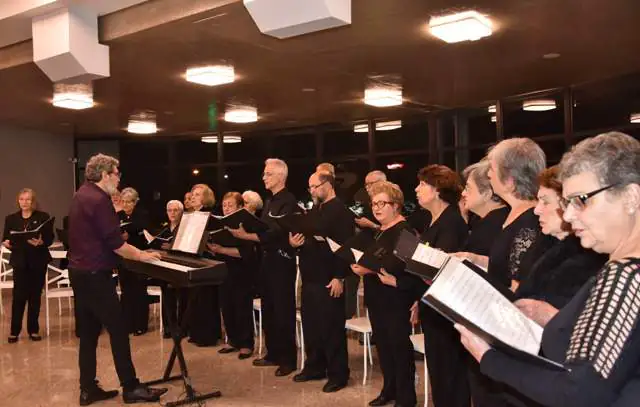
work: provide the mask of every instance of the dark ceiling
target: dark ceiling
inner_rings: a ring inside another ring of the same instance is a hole
[[[53,84],[32,62],[0,71],[0,122],[57,132],[68,132],[72,127],[79,136],[122,135],[129,114],[136,109],[151,109],[158,112],[159,135],[206,131],[208,127],[208,106],[215,101],[221,114],[224,102],[234,97],[251,98],[258,103],[260,121],[251,125],[231,125],[220,120],[219,128],[225,130],[256,130],[303,126],[324,123],[344,123],[371,118],[405,118],[436,109],[481,105],[496,99],[542,89],[577,85],[640,71],[639,1],[633,0],[413,0],[353,0],[352,26],[282,40],[260,34],[241,1],[110,41],[111,77],[94,82],[96,108],[78,112],[55,108],[50,103]],[[450,10],[472,8],[490,15],[499,28],[492,37],[475,42],[447,44],[426,34],[425,25],[430,16]],[[361,102],[366,76],[393,73],[402,75],[406,103],[400,108],[381,109],[366,106]],[[190,84],[181,77],[188,66],[223,59],[234,62],[238,79],[234,84],[211,88]],[[557,59],[543,59],[548,52],[561,54]],[[303,92],[303,88],[314,88],[315,92]]]

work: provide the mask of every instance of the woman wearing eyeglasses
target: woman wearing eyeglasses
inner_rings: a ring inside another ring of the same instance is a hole
[[[487,343],[461,326],[456,326],[462,336],[461,341],[475,359],[479,361],[482,372],[491,378],[506,384],[541,405],[567,407],[636,406],[638,402],[638,380],[640,376],[640,251],[640,143],[628,135],[613,132],[582,141],[563,157],[560,168],[563,191],[564,220],[570,224],[583,247],[609,256],[608,262],[579,291],[544,327],[541,348],[545,357],[563,364],[568,370],[556,371],[515,358],[490,347]]]
[[[364,279],[364,300],[368,310],[383,375],[383,387],[379,395],[368,404],[372,406],[383,406],[395,401],[395,406],[416,406],[415,382],[415,367],[412,344],[410,340],[411,327],[409,320],[410,309],[413,299],[408,293],[382,283],[377,273],[382,271],[387,275],[398,276],[404,272],[404,263],[397,259],[380,270],[371,270],[356,264],[351,265],[352,271]],[[400,213],[404,202],[403,193],[397,185],[386,181],[380,181],[370,187],[372,212],[381,226],[375,235],[378,245],[388,253],[392,253],[397,239],[403,230],[411,231],[411,227]]]

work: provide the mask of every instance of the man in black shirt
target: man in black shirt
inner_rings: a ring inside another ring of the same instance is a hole
[[[296,212],[298,207],[294,195],[285,188],[288,171],[287,163],[278,159],[266,159],[263,177],[265,188],[273,194],[266,203],[261,215],[261,220],[269,225],[269,230],[261,233],[247,233],[241,225],[238,229],[229,229],[236,238],[260,243],[263,252],[260,273],[260,279],[262,283],[262,294],[261,301],[267,353],[264,357],[253,361],[253,366],[279,366],[275,373],[276,376],[286,376],[296,370],[297,362],[297,352],[295,338],[296,310],[295,297],[296,264],[293,250],[289,244],[287,234],[281,229],[270,215],[279,216]]]
[[[69,214],[69,275],[75,299],[76,315],[80,329],[79,365],[80,369],[80,405],[84,406],[117,396],[118,391],[105,391],[100,388],[96,379],[96,348],[103,325],[109,334],[116,370],[123,389],[123,399],[125,403],[147,402],[158,401],[167,389],[153,389],[139,383],[132,361],[128,334],[112,274],[113,269],[117,267],[120,256],[141,261],[159,259],[159,255],[141,251],[125,242],[120,231],[120,224],[109,196],[117,189],[119,181],[118,160],[109,156],[99,154],[90,158],[86,166],[85,175],[86,183],[82,185],[73,197]]]
[[[314,217],[317,231],[315,236],[290,235],[289,240],[291,246],[299,248],[300,267],[302,283],[302,320],[307,358],[304,370],[293,378],[295,382],[302,382],[313,380],[320,380],[328,377],[328,381],[323,388],[323,392],[335,392],[345,387],[349,377],[347,346],[345,327],[345,309],[343,291],[343,284],[346,274],[351,273],[349,265],[334,256],[325,239],[330,238],[341,245],[355,234],[354,216],[336,196],[334,187],[335,179],[333,175],[327,172],[316,172],[309,179],[309,191],[314,202],[314,207],[308,215]]]

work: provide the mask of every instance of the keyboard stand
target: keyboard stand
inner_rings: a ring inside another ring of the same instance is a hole
[[[180,325],[169,311],[170,304],[166,301],[162,302],[165,313],[169,316],[169,323],[171,331],[173,344],[173,348],[162,378],[144,383],[148,385],[154,385],[182,379],[186,395],[187,396],[183,399],[163,404],[168,407],[178,406],[190,404],[198,401],[221,397],[221,392],[216,390],[206,394],[197,394],[192,386],[182,348],[181,343],[184,337],[188,321],[197,297],[196,293],[197,289],[190,293],[185,311]],[[180,370],[180,375],[171,376],[172,371],[177,357]],[[181,293],[180,287],[175,287],[176,293],[176,297],[179,301]]]

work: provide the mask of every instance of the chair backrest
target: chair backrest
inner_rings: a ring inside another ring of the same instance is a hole
[[[10,253],[4,246],[0,244],[0,281],[6,281],[8,275],[12,274],[13,269],[9,265],[8,253]]]

